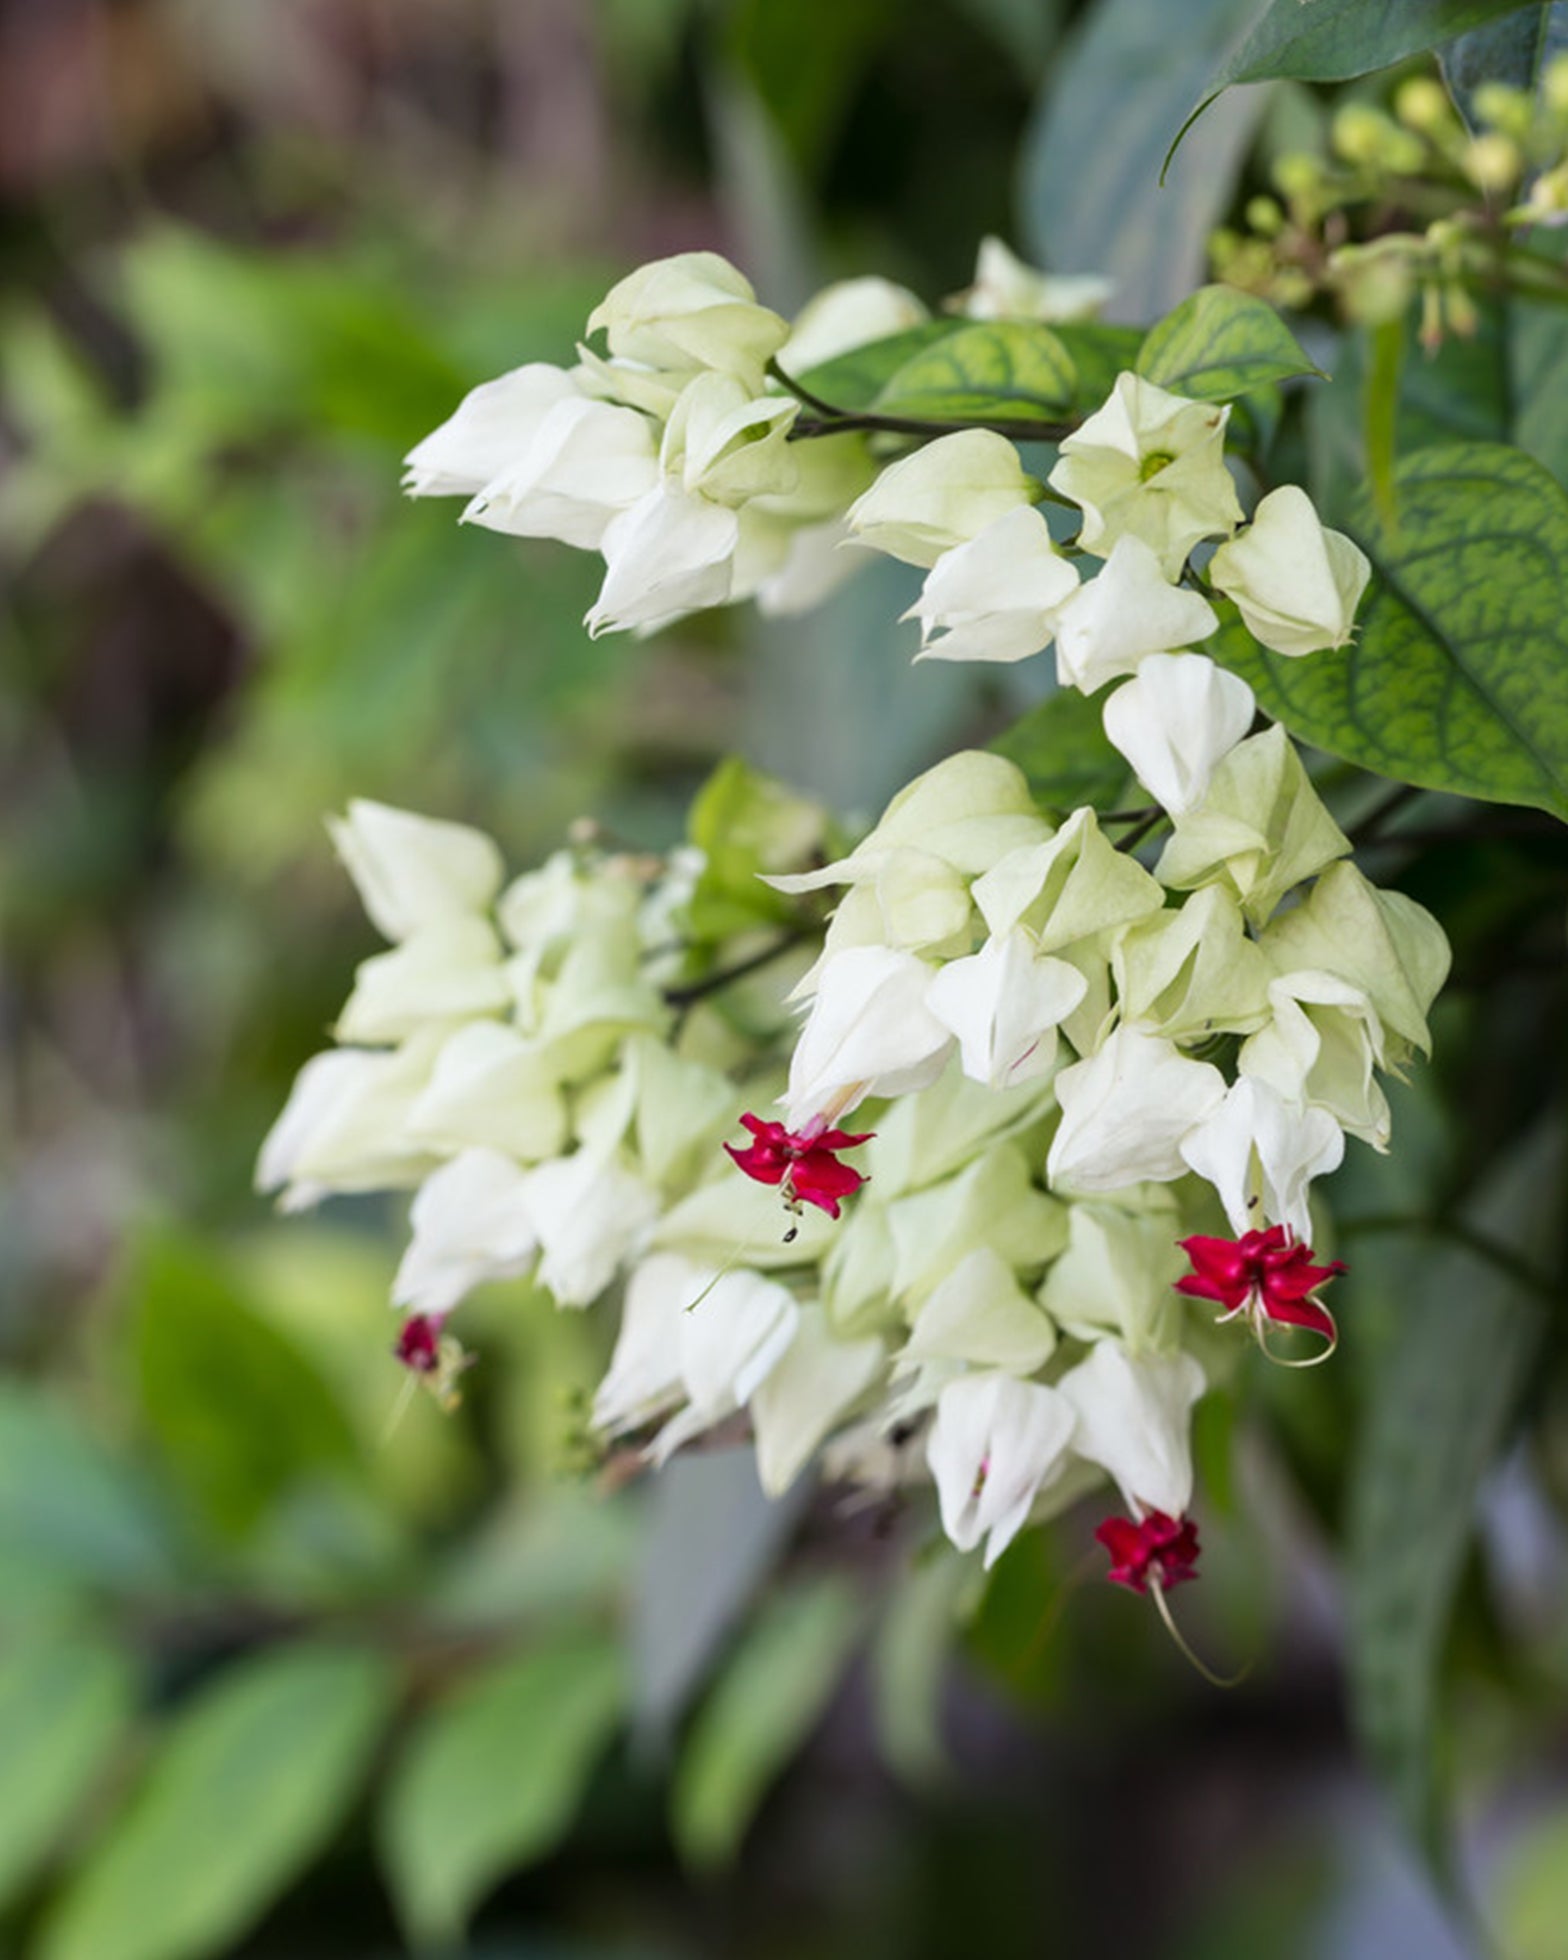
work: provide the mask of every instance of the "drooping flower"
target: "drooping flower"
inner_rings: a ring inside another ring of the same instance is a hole
[[[410,1209],[411,1238],[393,1282],[393,1302],[435,1322],[453,1309],[476,1287],[487,1282],[521,1276],[532,1267],[539,1251],[539,1238],[526,1205],[527,1172],[500,1150],[472,1146],[451,1157],[423,1181]]]
[[[479,488],[463,512],[463,521],[513,536],[555,539],[578,549],[598,550],[612,520],[655,486],[658,479],[657,430],[649,418],[634,409],[576,394],[553,405],[502,468]]]
[[[749,1146],[724,1145],[727,1152],[744,1173],[759,1183],[783,1187],[787,1199],[812,1204],[836,1220],[840,1215],[840,1200],[853,1194],[866,1180],[862,1173],[841,1162],[835,1153],[867,1143],[874,1133],[856,1135],[830,1128],[789,1130],[785,1124],[746,1113],[739,1121],[755,1140]]]
[[[1311,1233],[1309,1194],[1312,1181],[1337,1169],[1344,1155],[1344,1132],[1334,1116],[1323,1107],[1283,1097],[1268,1081],[1244,1073],[1180,1140],[1179,1153],[1185,1164],[1213,1185],[1233,1230],[1240,1234],[1259,1213],[1272,1224],[1283,1223],[1301,1240]]]
[[[1169,814],[1186,814],[1202,802],[1217,764],[1248,734],[1256,705],[1250,685],[1201,654],[1149,654],[1134,676],[1108,698],[1102,714],[1107,737],[1131,764],[1141,784]]]
[[[925,1006],[925,996],[936,968],[913,954],[882,946],[858,946],[834,954],[822,963],[810,1012],[800,1032],[791,1061],[785,1104],[789,1124],[808,1127],[812,1118],[838,1119],[869,1095],[896,1096],[927,1087],[938,1078],[955,1042],[951,1031]]]
[[[850,527],[862,544],[912,564],[932,568],[943,554],[972,539],[1009,510],[1036,502],[1040,487],[1025,473],[1016,447],[998,432],[972,428],[946,435],[886,467],[846,515]]]
[[[936,1484],[944,1532],[960,1551],[970,1551],[985,1539],[984,1565],[988,1570],[1024,1524],[1037,1495],[1062,1467],[1074,1427],[1074,1410],[1059,1390],[998,1371],[963,1375],[943,1388],[927,1443],[927,1461]]]
[[[1193,1264],[1193,1272],[1176,1282],[1176,1290],[1191,1297],[1212,1300],[1224,1308],[1222,1322],[1244,1315],[1257,1327],[1265,1320],[1305,1327],[1332,1342],[1336,1337],[1335,1321],[1315,1295],[1322,1286],[1348,1270],[1340,1260],[1317,1266],[1311,1247],[1291,1234],[1285,1225],[1277,1224],[1265,1230],[1249,1231],[1235,1241],[1196,1235],[1179,1242]]]
[[[1076,568],[1054,548],[1045,520],[1033,506],[1021,504],[1003,512],[974,537],[942,553],[926,577],[920,597],[903,617],[919,619],[922,632],[921,660],[1016,662],[1040,652],[1055,632],[1057,611],[1079,590]]]
[[[1297,486],[1287,484],[1267,494],[1258,505],[1252,524],[1242,534],[1217,548],[1209,569],[1213,584],[1235,601],[1246,625],[1263,645],[1284,656],[1295,657],[1345,645],[1351,637],[1355,615],[1372,573],[1368,558],[1350,538],[1323,526],[1307,494]]]
[[[1131,1356],[1118,1340],[1107,1338],[1094,1341],[1086,1358],[1062,1377],[1057,1387],[1075,1412],[1073,1454],[1109,1473],[1133,1510],[1184,1514],[1192,1496],[1191,1410],[1206,1388],[1205,1372],[1194,1356],[1185,1352]]]
[[[1172,1517],[1160,1511],[1151,1511],[1139,1519],[1120,1517],[1107,1518],[1096,1528],[1095,1537],[1112,1558],[1108,1580],[1141,1594],[1146,1593],[1151,1577],[1165,1592],[1175,1585],[1198,1577],[1195,1567],[1200,1550],[1197,1528],[1192,1519]]]
[[[444,1412],[451,1414],[461,1402],[459,1380],[475,1358],[444,1332],[444,1315],[416,1313],[405,1318],[391,1353],[408,1371],[411,1377],[428,1392]]]
[[[1180,1146],[1191,1130],[1219,1109],[1227,1093],[1224,1078],[1211,1063],[1195,1061],[1180,1053],[1172,1042],[1124,1026],[1108,1036],[1097,1053],[1064,1069],[1054,1082],[1063,1116],[1047,1157],[1049,1184],[1082,1195],[1115,1191],[1132,1182],[1174,1180],[1187,1170]]]
[[[1110,679],[1134,674],[1148,656],[1175,652],[1207,638],[1217,630],[1218,617],[1203,595],[1170,582],[1153,547],[1130,532],[1112,544],[1101,570],[1062,602],[1055,628],[1058,683],[1092,695]]]
[[[576,379],[568,372],[551,364],[529,363],[471,389],[451,416],[411,450],[405,460],[404,488],[409,496],[473,496],[509,467],[525,451],[548,414],[561,403],[581,399]]]
[[[428,1375],[435,1373],[439,1366],[442,1317],[416,1312],[405,1318],[393,1351],[396,1358],[414,1374]]]

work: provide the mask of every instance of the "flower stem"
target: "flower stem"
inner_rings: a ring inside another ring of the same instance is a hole
[[[755,954],[728,967],[719,969],[683,986],[664,989],[664,1001],[673,1009],[681,1011],[766,967],[806,939],[807,932],[796,929],[783,934]]]

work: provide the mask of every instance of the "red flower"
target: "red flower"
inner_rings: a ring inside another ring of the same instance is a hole
[[[783,1187],[787,1200],[814,1204],[834,1220],[840,1216],[840,1200],[853,1194],[866,1181],[862,1173],[840,1162],[835,1153],[868,1142],[872,1134],[852,1135],[833,1129],[790,1131],[781,1123],[765,1120],[749,1113],[739,1119],[755,1141],[746,1147],[724,1146],[741,1170],[760,1183]]]
[[[415,1313],[405,1320],[393,1351],[396,1358],[415,1374],[430,1375],[436,1373],[440,1365],[440,1346],[442,1323],[441,1317]]]
[[[1248,1232],[1236,1241],[1194,1235],[1180,1242],[1195,1270],[1175,1283],[1177,1290],[1189,1296],[1214,1301],[1226,1309],[1222,1320],[1245,1314],[1256,1322],[1265,1319],[1308,1328],[1331,1342],[1337,1337],[1333,1317],[1312,1295],[1330,1280],[1348,1270],[1342,1262],[1314,1266],[1312,1248],[1292,1239],[1285,1225],[1274,1225],[1266,1230]]]
[[[1151,1575],[1163,1590],[1198,1576],[1195,1567],[1200,1549],[1196,1524],[1188,1518],[1177,1519],[1153,1510],[1139,1520],[1127,1517],[1109,1517],[1096,1528],[1095,1537],[1110,1555],[1109,1581],[1145,1594]]]

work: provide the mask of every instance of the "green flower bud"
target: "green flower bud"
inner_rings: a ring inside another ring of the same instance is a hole
[[[1526,93],[1499,82],[1485,82],[1477,89],[1474,100],[1478,117],[1493,129],[1520,140],[1528,140],[1533,122],[1532,102]]]
[[[1394,108],[1396,116],[1407,128],[1429,135],[1435,135],[1453,123],[1453,110],[1447,93],[1440,83],[1429,77],[1414,77],[1401,84],[1395,95]]]
[[[1494,132],[1477,137],[1466,147],[1463,158],[1463,167],[1473,182],[1485,193],[1506,191],[1517,181],[1523,169],[1523,158],[1518,146],[1509,136]]]

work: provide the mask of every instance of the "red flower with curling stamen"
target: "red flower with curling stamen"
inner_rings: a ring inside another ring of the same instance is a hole
[[[1160,1511],[1150,1511],[1140,1520],[1127,1517],[1109,1517],[1096,1528],[1095,1539],[1106,1549],[1112,1561],[1107,1579],[1141,1594],[1146,1592],[1151,1576],[1165,1592],[1175,1585],[1198,1577],[1195,1568],[1200,1549],[1196,1524],[1187,1518],[1176,1519]]]
[[[1176,1290],[1191,1297],[1211,1300],[1225,1308],[1221,1321],[1244,1314],[1257,1325],[1264,1319],[1307,1328],[1331,1342],[1338,1338],[1332,1316],[1313,1296],[1322,1285],[1349,1270],[1341,1261],[1315,1266],[1311,1247],[1292,1238],[1284,1224],[1264,1230],[1248,1232],[1236,1241],[1194,1235],[1179,1243],[1192,1262],[1193,1272],[1175,1283]]]
[[[782,1123],[765,1120],[749,1113],[739,1119],[755,1141],[744,1147],[725,1144],[725,1149],[744,1173],[760,1183],[783,1187],[787,1201],[813,1204],[835,1220],[840,1216],[840,1200],[853,1194],[866,1180],[862,1173],[839,1161],[835,1153],[868,1142],[873,1134],[853,1135],[833,1129],[790,1131]]]
[[[440,1364],[440,1345],[442,1322],[440,1317],[415,1313],[405,1320],[393,1351],[396,1358],[413,1373],[426,1375],[435,1374]]]

